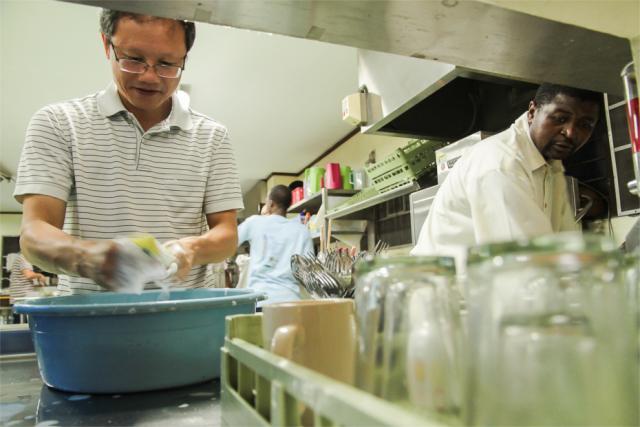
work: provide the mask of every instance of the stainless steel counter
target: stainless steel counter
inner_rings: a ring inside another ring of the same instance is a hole
[[[94,395],[67,393],[52,389],[43,384],[34,354],[0,357],[0,425],[9,427],[16,426],[172,426],[220,426],[220,385],[218,380],[185,387],[149,392],[114,395]]]

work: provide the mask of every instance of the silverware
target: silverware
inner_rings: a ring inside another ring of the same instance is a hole
[[[292,272],[297,281],[302,285],[313,298],[354,298],[355,285],[352,279],[353,266],[360,260],[371,254],[377,255],[387,250],[389,246],[387,242],[378,241],[372,251],[351,251],[347,248],[331,248],[320,252],[317,256],[309,255],[293,255],[291,259]]]

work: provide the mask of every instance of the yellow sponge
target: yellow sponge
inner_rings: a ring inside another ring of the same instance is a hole
[[[149,235],[140,235],[138,236],[130,237],[129,239],[146,253],[151,256],[158,257],[160,256],[160,249],[157,241],[153,236]]]

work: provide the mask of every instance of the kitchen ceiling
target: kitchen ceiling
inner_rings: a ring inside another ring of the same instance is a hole
[[[357,91],[357,57],[355,48],[207,24],[198,23],[196,42],[190,54],[182,81],[189,89],[193,108],[221,122],[229,128],[238,164],[243,192],[248,191],[258,180],[266,178],[272,171],[296,173],[354,129],[340,120],[340,101],[346,95]],[[37,1],[1,0],[0,5],[0,45],[2,49],[2,60],[0,64],[0,169],[15,175],[26,128],[32,113],[46,104],[93,93],[105,87],[112,77],[101,46],[98,27],[98,7],[43,0]],[[20,212],[20,205],[12,198],[13,184],[3,180],[0,184],[0,212]]]

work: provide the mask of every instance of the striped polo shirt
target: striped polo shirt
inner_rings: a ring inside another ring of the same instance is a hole
[[[144,132],[137,120],[122,104],[113,82],[104,90],[86,97],[49,105],[36,112],[29,124],[18,170],[14,196],[41,194],[59,198],[67,203],[63,231],[82,239],[109,239],[147,232],[162,242],[187,236],[200,235],[208,230],[205,214],[244,208],[234,156],[227,129],[210,118],[189,108],[189,97],[184,91],[173,94],[171,114],[166,119]],[[66,293],[83,293],[105,290],[89,279],[60,275],[59,289]],[[209,287],[205,266],[195,266],[179,287]]]
[[[24,275],[23,270],[33,271],[33,265],[26,260],[22,254],[16,254],[10,267],[10,285],[9,287],[10,303],[13,304],[16,298],[21,298],[26,297],[28,293],[34,289],[34,283]]]

